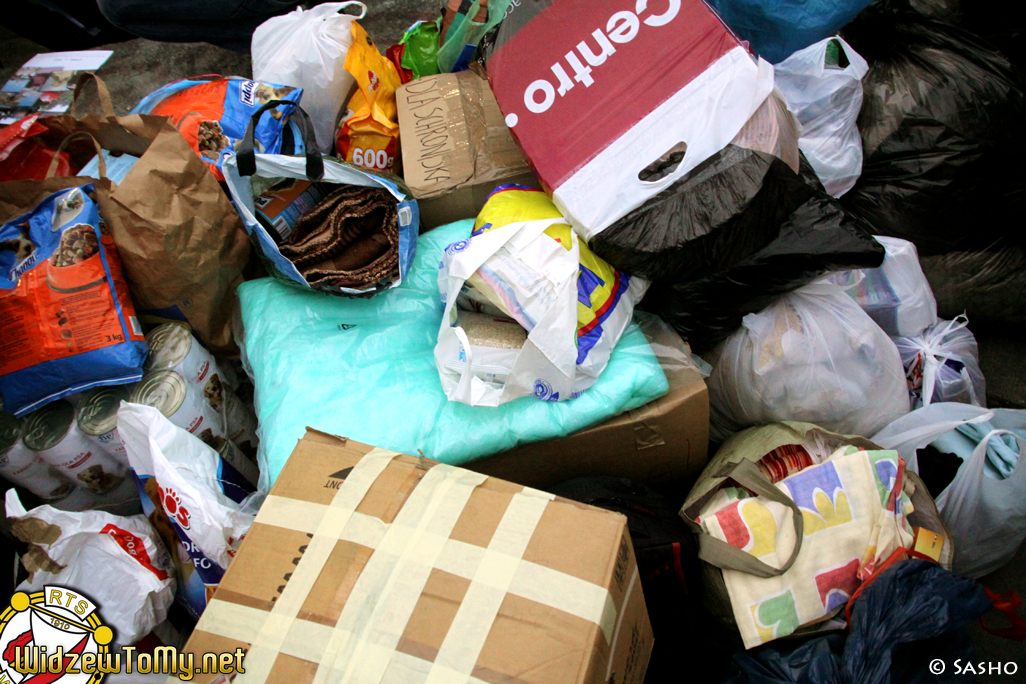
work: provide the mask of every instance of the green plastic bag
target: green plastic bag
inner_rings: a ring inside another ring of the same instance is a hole
[[[401,66],[411,71],[414,79],[440,73],[437,60],[439,47],[438,42],[439,31],[438,20],[434,22],[419,22],[406,31],[400,43],[405,46],[401,60]]]

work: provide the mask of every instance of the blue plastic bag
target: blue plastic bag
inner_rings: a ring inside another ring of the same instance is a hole
[[[855,18],[873,0],[806,0],[707,0],[725,22],[742,40],[746,40],[757,54],[774,64],[783,61],[793,53],[831,36]]]
[[[627,328],[598,381],[576,400],[555,403],[525,397],[495,408],[475,407],[448,401],[442,389],[433,353],[443,312],[438,286],[438,267],[445,247],[470,235],[472,219],[443,226],[421,236],[414,262],[402,285],[369,299],[346,299],[296,289],[267,278],[244,283],[239,289],[245,339],[240,345],[256,390],[255,399],[259,421],[260,490],[268,491],[308,426],[391,450],[426,456],[455,466],[525,443],[560,437],[656,399],[668,391],[668,381],[643,333],[635,323]]]

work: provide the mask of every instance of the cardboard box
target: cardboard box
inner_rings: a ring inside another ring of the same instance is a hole
[[[505,124],[497,103],[486,81],[470,71],[421,78],[404,85],[396,92],[401,136],[404,180],[418,202],[423,231],[458,220],[476,217],[490,192],[497,186],[514,183],[540,187]]]
[[[543,489],[573,477],[602,475],[626,478],[661,489],[685,493],[705,466],[708,458],[709,405],[707,387],[701,374],[691,368],[666,373],[671,388],[666,395],[639,408],[609,419],[598,425],[559,439],[526,445],[468,464],[468,468],[484,474]]]
[[[245,651],[246,680],[304,684],[321,675],[327,682],[485,682],[496,684],[642,683],[653,640],[625,517],[471,472],[308,430],[280,475],[184,650],[191,653]],[[197,675],[195,682],[212,682],[213,675]]]

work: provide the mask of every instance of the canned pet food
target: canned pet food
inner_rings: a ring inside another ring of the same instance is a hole
[[[76,420],[79,428],[88,439],[111,455],[125,466],[129,466],[124,444],[117,431],[117,413],[122,401],[130,401],[130,389],[127,385],[94,388],[86,393],[77,407]]]
[[[22,425],[22,433],[25,446],[38,453],[42,460],[54,466],[79,486],[86,488],[98,496],[110,493],[125,481],[127,469],[104,450],[97,448],[79,429],[74,419],[74,407],[67,401],[57,400],[27,415]]]
[[[23,487],[49,504],[53,504],[66,498],[77,489],[73,483],[53,468],[42,461],[39,456],[26,447],[21,438],[21,423],[11,414],[0,410],[0,475],[12,483]]]
[[[186,327],[173,323],[167,323],[156,327],[146,335],[146,340],[150,347],[150,353],[144,365],[144,371],[172,370],[178,373],[188,382],[203,386],[210,374],[215,374],[219,372],[216,362],[212,355],[203,348]]]
[[[225,393],[225,414],[228,436],[248,458],[255,460],[258,441],[256,433],[257,425],[257,419],[252,410],[229,389]]]
[[[180,374],[173,370],[158,370],[145,375],[132,392],[131,402],[151,406],[158,410],[174,424],[197,436],[216,450],[221,443],[214,444],[214,439],[227,439],[224,419],[221,412],[224,400],[224,391],[217,374],[210,375],[206,387],[211,391],[201,393]]]

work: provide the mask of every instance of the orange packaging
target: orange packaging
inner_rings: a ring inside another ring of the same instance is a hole
[[[52,194],[31,213],[17,218],[0,228],[0,390],[6,410],[21,415],[55,399],[99,385],[130,382],[140,378],[147,348],[129,293],[112,237],[103,232],[96,206],[88,195],[93,186],[88,185]]]
[[[395,91],[402,83],[393,63],[383,57],[364,29],[355,20],[351,24],[352,44],[348,51],[344,67],[357,81],[358,89],[349,101],[347,115],[339,129],[336,144],[338,156],[346,161],[368,169],[397,173],[400,166],[397,154],[399,134],[398,114]]]

